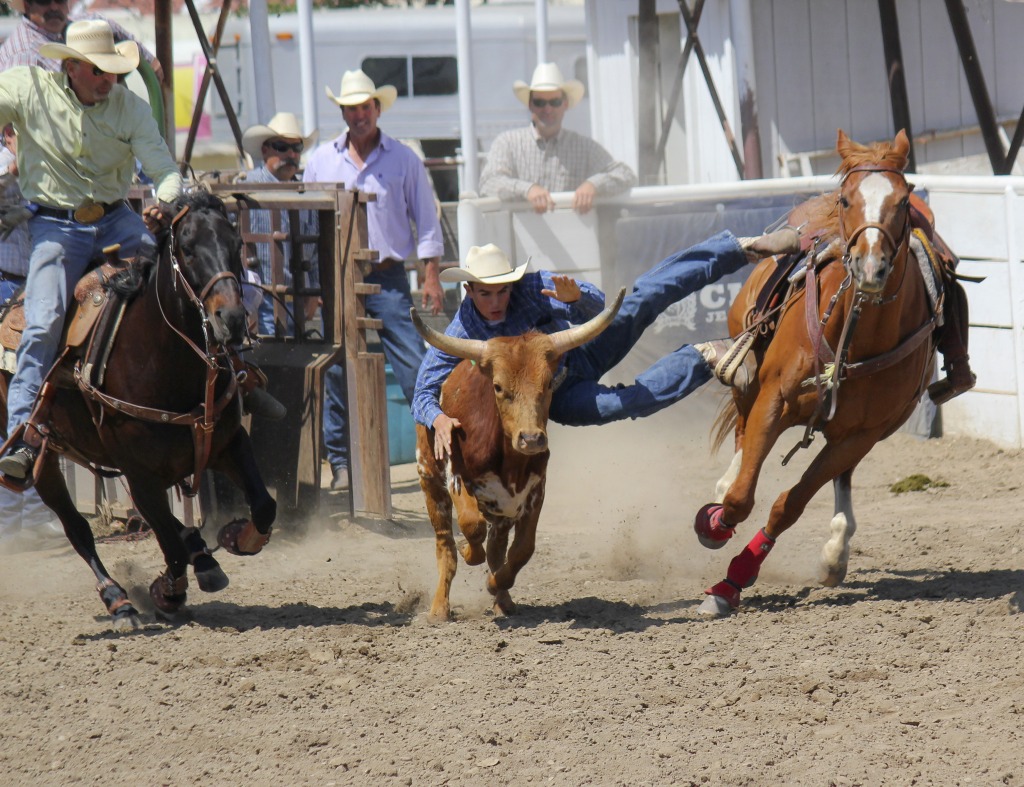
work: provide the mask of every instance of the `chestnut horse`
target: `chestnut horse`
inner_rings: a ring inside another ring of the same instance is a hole
[[[758,363],[757,375],[745,392],[734,391],[719,418],[718,445],[734,425],[737,454],[719,485],[720,504],[708,504],[698,513],[694,527],[703,546],[719,549],[751,513],[757,481],[763,462],[781,434],[790,427],[804,425],[804,448],[819,430],[827,441],[794,486],[776,499],[765,526],[731,562],[725,579],[707,590],[699,613],[721,618],[739,606],[741,590],[754,584],[761,564],[780,535],[796,522],[811,499],[826,482],[833,481],[835,508],[830,537],[822,550],[823,584],[834,587],[844,581],[855,524],[851,498],[852,471],[878,441],[891,434],[910,417],[933,372],[935,319],[920,267],[909,250],[911,187],[903,175],[910,143],[902,130],[892,142],[862,146],[838,131],[839,191],[809,201],[795,210],[789,222],[803,225],[802,236],[814,244],[779,307],[752,326],[749,308],[777,263],[767,258],[752,273],[729,312],[729,326],[732,336],[775,334],[752,344]]]
[[[188,531],[170,510],[168,489],[200,471],[203,463],[230,476],[244,489],[252,519],[224,527],[218,540],[234,554],[255,554],[267,542],[277,506],[263,483],[242,421],[237,382],[226,349],[244,341],[247,321],[241,299],[241,238],[219,199],[201,191],[177,205],[178,216],[161,244],[157,258],[140,259],[112,277],[107,286],[128,300],[99,385],[89,381],[81,359],[66,351],[47,379],[39,399],[47,402],[45,447],[35,467],[35,486],[42,500],[60,518],[71,545],[93,570],[101,597],[117,628],[138,626],[138,613],[124,589],[111,578],[99,557],[89,523],[77,510],[59,468],[58,453],[103,475],[114,469],[125,477],[135,506],[152,528],[165,559],[166,568],[149,589],[158,614],[173,621],[183,612],[188,582],[186,570],[192,563],[200,589],[210,592],[224,589],[229,582],[196,529]],[[0,383],[5,421],[9,374]]]

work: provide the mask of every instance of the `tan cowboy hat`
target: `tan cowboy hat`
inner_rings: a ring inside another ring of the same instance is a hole
[[[381,106],[381,111],[388,109],[397,98],[397,90],[394,86],[386,85],[377,88],[372,80],[361,70],[345,71],[342,78],[339,95],[335,96],[329,87],[325,87],[326,95],[340,106],[354,106],[362,104],[371,99],[378,99]]]
[[[242,141],[243,148],[252,158],[254,162],[262,161],[262,144],[270,139],[281,138],[302,142],[307,149],[314,145],[319,133],[315,130],[305,137],[298,120],[294,114],[286,112],[279,112],[273,116],[266,125],[258,124],[247,128],[243,134]]]
[[[484,246],[474,246],[469,249],[464,267],[446,269],[439,275],[442,282],[466,281],[488,285],[494,285],[515,282],[522,278],[529,263],[529,259],[520,266],[513,268],[505,253],[495,244],[488,244]]]
[[[530,85],[518,80],[513,83],[513,90],[516,96],[524,105],[529,106],[531,91],[540,91],[562,90],[566,95],[569,109],[576,106],[584,96],[585,90],[583,83],[578,80],[564,80],[562,73],[557,65],[553,63],[541,63],[535,68]]]
[[[67,29],[66,44],[46,43],[39,48],[39,55],[59,60],[72,59],[85,61],[109,74],[126,74],[136,69],[140,61],[139,45],[133,41],[125,41],[115,45],[111,28],[107,22],[102,20],[85,20],[72,23]]]

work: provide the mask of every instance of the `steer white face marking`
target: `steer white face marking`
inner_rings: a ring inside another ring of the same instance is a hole
[[[536,474],[531,474],[521,490],[509,490],[502,479],[495,473],[486,473],[475,481],[470,489],[477,501],[478,507],[488,517],[502,517],[510,519],[518,519],[530,506],[539,487],[543,482],[543,476]]]

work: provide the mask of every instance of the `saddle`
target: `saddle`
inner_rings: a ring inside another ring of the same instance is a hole
[[[835,203],[836,195],[832,193],[812,198],[793,209],[779,224],[800,227],[801,252],[776,258],[774,267],[760,286],[756,288],[745,313],[744,327],[758,325],[758,335],[769,341],[776,327],[771,317],[774,310],[804,284],[803,269],[812,264],[816,271],[841,258],[843,251],[840,241],[832,236],[825,220],[827,212],[821,206]],[[925,202],[915,194],[910,194],[911,248],[925,278],[933,311],[938,313],[941,326],[945,293],[956,286],[958,258],[934,229],[934,216]]]
[[[959,279],[977,281],[956,272],[959,259],[935,230],[933,213],[920,197],[912,193],[910,197],[910,251],[920,267],[935,320],[937,345],[944,358],[948,378],[932,385],[928,392],[937,405],[973,387],[975,379],[969,368],[967,351],[968,331],[967,298]],[[770,342],[777,326],[775,315],[782,304],[805,286],[807,268],[812,267],[815,272],[842,257],[844,251],[840,240],[831,233],[828,218],[829,206],[836,203],[836,193],[829,193],[808,200],[795,208],[780,223],[800,228],[801,252],[775,259],[775,266],[762,276],[763,282],[753,290],[744,313],[743,327],[754,338],[746,340],[747,350],[755,346],[766,347]]]
[[[58,359],[69,355],[82,359],[82,377],[95,385],[101,385],[110,349],[116,336],[126,303],[123,299],[111,291],[107,285],[113,275],[124,271],[135,263],[131,260],[122,260],[117,255],[119,247],[104,248],[104,256],[77,282],[73,301],[66,316]],[[3,351],[0,366],[3,370],[14,373],[16,369],[16,352],[26,325],[24,309],[24,292],[22,291],[8,304],[0,315],[0,345]],[[51,378],[59,387],[75,387],[75,382],[70,371],[53,374]]]

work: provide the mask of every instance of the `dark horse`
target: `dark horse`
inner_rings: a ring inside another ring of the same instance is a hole
[[[277,508],[260,476],[247,432],[242,428],[236,377],[226,351],[245,339],[246,320],[241,298],[241,240],[220,199],[201,191],[177,204],[177,217],[161,244],[157,259],[139,259],[105,285],[128,300],[99,385],[86,379],[80,354],[66,352],[49,377],[39,398],[45,401],[49,384],[47,445],[36,468],[36,488],[43,502],[59,516],[70,543],[96,574],[98,592],[117,627],[138,626],[138,612],[102,564],[87,520],[78,512],[59,469],[58,453],[93,470],[114,469],[124,475],[136,507],[152,528],[165,558],[166,568],[149,589],[158,614],[173,621],[185,605],[190,562],[202,591],[218,591],[229,582],[197,530],[187,530],[171,511],[167,491],[201,470],[203,463],[230,476],[244,490],[252,519],[224,526],[217,540],[234,554],[256,554],[267,541]],[[6,409],[8,375],[4,376],[0,391]]]
[[[734,425],[737,453],[729,470],[719,484],[720,504],[708,504],[698,513],[694,527],[703,545],[718,549],[752,512],[755,488],[763,462],[783,431],[798,424],[806,427],[803,445],[819,430],[827,441],[795,486],[778,496],[766,524],[730,564],[725,579],[708,590],[701,614],[724,617],[739,605],[741,590],[753,584],[763,561],[779,536],[795,523],[816,491],[833,480],[835,500],[830,539],[822,550],[823,582],[831,586],[841,584],[847,571],[850,539],[855,529],[851,497],[851,473],[876,443],[894,432],[911,415],[933,372],[935,314],[928,297],[921,268],[911,252],[910,187],[903,174],[910,144],[902,130],[892,142],[863,146],[851,141],[840,130],[836,149],[841,157],[839,190],[799,206],[789,222],[807,225],[803,234],[814,238],[814,247],[780,306],[758,325],[749,324],[750,306],[775,268],[775,260],[764,260],[749,277],[729,314],[732,336],[770,334],[769,324],[775,323],[770,342],[755,342],[753,349],[759,360],[757,376],[745,393],[736,392],[719,419],[719,443]]]

